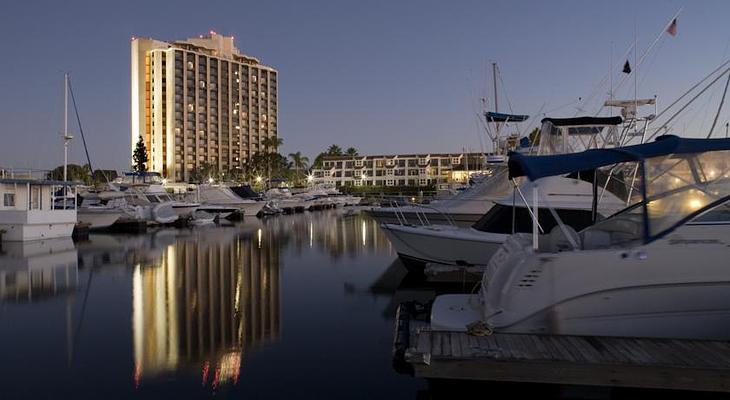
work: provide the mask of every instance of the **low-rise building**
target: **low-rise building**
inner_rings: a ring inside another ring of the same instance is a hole
[[[323,158],[321,167],[312,170],[312,177],[313,183],[320,183],[333,184],[338,187],[349,186],[399,186],[422,187],[433,186],[437,188],[444,188],[453,183],[462,183],[468,180],[469,174],[481,171],[485,164],[485,155],[481,153],[432,153],[428,154],[372,155],[364,156],[327,156]]]

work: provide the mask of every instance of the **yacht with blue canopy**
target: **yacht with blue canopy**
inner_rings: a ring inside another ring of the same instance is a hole
[[[577,171],[600,171],[625,176],[636,201],[625,209],[578,232],[561,222],[547,234],[540,235],[534,220],[533,233],[512,235],[489,262],[478,295],[449,295],[437,297],[431,309],[431,330],[580,335],[712,339],[730,340],[730,235],[730,139],[691,139],[668,135],[646,144],[552,156],[528,156],[516,153],[510,155],[508,166],[510,178],[525,177],[531,181]],[[540,202],[549,207],[536,189],[532,195],[535,208]],[[603,188],[594,183],[594,199],[602,196]]]

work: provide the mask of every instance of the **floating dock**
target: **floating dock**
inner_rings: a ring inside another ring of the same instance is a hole
[[[608,337],[566,336],[522,334],[494,334],[486,336],[475,336],[462,332],[431,331],[426,323],[413,320],[413,303],[403,303],[398,307],[394,347],[394,367],[401,372],[411,373],[417,377],[433,379],[453,379],[602,386],[724,392],[730,392],[730,342],[721,341]]]

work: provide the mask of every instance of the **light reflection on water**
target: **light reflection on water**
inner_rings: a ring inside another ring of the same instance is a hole
[[[393,318],[384,314],[390,296],[381,296],[369,289],[396,257],[374,221],[362,216],[335,211],[250,220],[236,224],[188,229],[160,229],[144,235],[93,234],[88,242],[77,243],[62,240],[3,246],[0,256],[0,352],[7,362],[0,364],[0,393],[2,398],[48,396],[93,397],[100,393],[110,393],[117,397],[154,397],[165,395],[204,397],[249,393],[272,397],[284,397],[308,390],[323,390],[323,394],[346,390],[349,397],[371,397],[374,387],[380,387],[385,398],[397,392],[414,394],[421,382],[395,374],[390,367],[390,342]],[[288,380],[295,385],[266,389],[260,378]],[[34,385],[35,376],[49,376],[45,385]],[[336,348],[360,342],[345,355]],[[363,372],[372,375],[373,386],[363,382]],[[334,319],[337,329],[328,328]]]

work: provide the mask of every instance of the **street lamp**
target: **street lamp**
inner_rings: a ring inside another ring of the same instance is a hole
[[[262,179],[262,177],[261,176],[257,176],[255,179],[256,183],[261,183]]]
[[[210,176],[208,180],[209,184],[210,184],[214,183],[214,179],[211,177]]]

